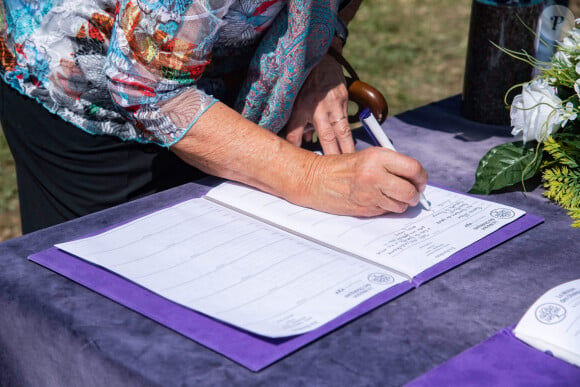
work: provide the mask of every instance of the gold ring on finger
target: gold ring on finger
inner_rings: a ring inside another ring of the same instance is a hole
[[[330,122],[330,125],[333,126],[339,122],[347,118],[345,117],[347,116],[343,116],[335,120]]]

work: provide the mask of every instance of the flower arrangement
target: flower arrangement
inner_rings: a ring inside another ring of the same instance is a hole
[[[580,19],[576,19],[576,25],[556,47],[556,51],[549,62],[539,62],[529,55],[507,50],[503,51],[538,68],[539,75],[530,81],[512,88],[522,87],[522,92],[513,99],[510,109],[512,136],[521,136],[521,140],[502,144],[491,149],[481,160],[476,172],[476,182],[469,192],[477,194],[484,194],[520,183],[525,187],[525,181],[540,175],[545,189],[544,195],[566,209],[573,220],[572,227],[580,227],[580,116]]]

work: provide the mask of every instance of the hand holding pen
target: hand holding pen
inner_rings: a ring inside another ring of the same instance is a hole
[[[381,146],[388,149],[392,150],[396,152],[396,150],[391,142],[374,116],[369,109],[364,109],[360,115],[360,119],[363,126],[375,144],[377,146]],[[427,210],[431,210],[431,203],[428,201],[423,193],[421,193],[419,203]]]

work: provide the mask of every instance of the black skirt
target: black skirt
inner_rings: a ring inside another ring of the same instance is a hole
[[[27,233],[135,199],[204,177],[202,172],[188,165],[167,149],[153,144],[142,144],[134,142],[126,142],[114,136],[91,135],[51,113],[34,100],[21,94],[0,79],[0,122],[15,161],[17,177],[23,233]]]

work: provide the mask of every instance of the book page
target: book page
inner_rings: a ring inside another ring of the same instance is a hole
[[[531,346],[541,351],[549,351],[556,357],[580,367],[580,279],[578,279],[558,286],[550,290],[540,297],[528,310],[514,329],[515,336]]]
[[[298,206],[276,197],[238,183],[226,182],[212,189],[206,196],[210,199],[252,215],[263,220],[322,243],[343,250],[401,273],[411,278],[428,268],[522,216],[525,212],[515,208],[431,186],[426,187],[425,195],[432,205],[432,209],[428,212],[419,206],[408,209],[404,214],[392,214],[370,218],[361,218],[333,215]]]
[[[283,231],[204,199],[193,199],[154,213],[93,237],[56,245],[60,249],[118,274],[172,301],[251,332],[268,337],[283,337],[303,333],[319,327],[375,295],[406,280],[397,274],[326,248]]]

